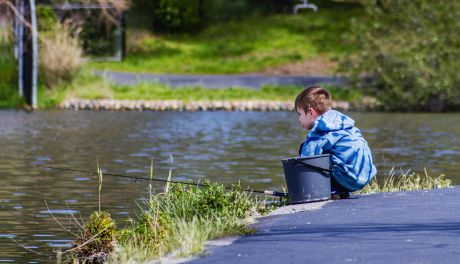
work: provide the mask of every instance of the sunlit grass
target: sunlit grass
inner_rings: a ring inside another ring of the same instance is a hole
[[[118,260],[131,258],[144,260],[159,258],[167,254],[177,257],[182,257],[202,253],[207,240],[224,236],[248,234],[254,232],[252,228],[246,227],[249,222],[247,218],[255,210],[264,211],[266,203],[256,198],[251,194],[243,191],[239,185],[235,185],[232,189],[228,190],[222,185],[205,182],[204,186],[191,185],[171,184],[168,192],[156,194],[153,199],[153,205],[149,200],[144,203],[149,207],[140,218],[133,220],[131,226],[119,231],[119,248],[113,253],[111,259]],[[129,257],[128,252],[135,255]]]
[[[97,68],[124,71],[166,73],[237,73],[258,71],[273,66],[302,61],[320,56],[334,60],[355,49],[347,43],[347,39],[350,33],[349,28],[350,19],[354,17],[358,18],[362,17],[363,10],[355,5],[344,5],[321,9],[319,13],[305,12],[297,15],[287,14],[248,18],[240,21],[232,21],[213,25],[197,34],[157,35],[144,31],[132,28],[128,28],[128,55],[125,61],[120,63],[104,62],[95,62],[91,65]]]
[[[100,76],[93,75],[89,70],[84,70],[79,73],[71,83],[58,85],[52,89],[47,88],[43,85],[39,87],[38,106],[43,109],[55,107],[67,99],[89,99],[93,100],[102,99],[135,100],[176,100],[185,102],[202,101],[223,101],[230,100],[241,101],[256,100],[279,101],[291,101],[305,88],[300,86],[274,86],[266,85],[259,89],[255,89],[232,87],[217,89],[210,89],[202,87],[172,87],[166,84],[153,82],[151,83],[143,82],[131,86],[114,84],[105,80]],[[356,101],[363,96],[361,92],[355,89],[348,89],[339,87],[325,86],[333,95],[334,100],[345,101]]]
[[[383,177],[381,178],[376,176],[369,184],[365,186],[362,190],[355,192],[357,194],[362,194],[384,192],[410,191],[415,190],[424,190],[433,189],[444,188],[452,186],[451,180],[447,178],[443,173],[438,176],[430,176],[425,168],[423,176],[415,172],[407,171],[400,171],[398,175],[396,170],[393,168],[387,177]]]

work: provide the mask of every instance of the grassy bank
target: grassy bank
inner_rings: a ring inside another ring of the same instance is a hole
[[[64,253],[65,259],[72,260],[78,259],[100,263],[107,261],[111,263],[141,263],[154,259],[160,259],[165,256],[169,258],[183,257],[202,253],[207,240],[226,236],[251,234],[256,231],[247,225],[255,214],[265,213],[284,204],[257,198],[251,193],[245,192],[239,184],[227,188],[221,184],[205,182],[202,186],[177,184],[166,185],[164,192],[153,194],[151,185],[149,185],[150,195],[141,206],[142,210],[141,214],[126,227],[117,228],[115,222],[111,219],[109,214],[101,211],[94,212],[85,224],[80,224],[82,228],[80,235],[76,238],[74,247]],[[375,179],[359,193],[368,193],[433,189],[450,187],[452,182],[443,175],[435,177],[429,176],[425,169],[424,175],[402,171],[398,174],[395,170],[391,170],[390,174],[386,177]]]
[[[65,99],[108,99],[131,100],[179,100],[185,102],[201,101],[224,100],[233,100],[237,101],[250,100],[289,101],[295,100],[296,95],[304,88],[299,86],[265,86],[260,89],[249,89],[232,87],[221,89],[208,89],[201,87],[178,87],[174,88],[168,85],[159,83],[141,83],[131,86],[113,84],[106,81],[101,77],[95,76],[88,71],[83,71],[74,79],[72,83],[59,85],[52,89],[41,86],[39,90],[38,103],[40,108],[53,108]],[[327,87],[331,92],[335,100],[346,101],[357,101],[362,95],[359,91],[334,87]]]
[[[207,240],[232,235],[241,235],[253,233],[254,229],[248,227],[251,215],[257,212],[266,212],[273,206],[245,191],[238,184],[226,189],[223,185],[204,182],[204,186],[175,184],[166,187],[163,193],[151,194],[142,206],[143,209],[139,217],[131,221],[131,224],[126,227],[118,229],[108,213],[98,211],[93,213],[75,241],[75,246],[65,257],[71,259],[90,260],[100,263],[107,261],[111,263],[142,263],[148,260],[157,259],[167,254],[174,257],[183,257],[195,254],[200,254],[204,249],[204,244]]]
[[[128,28],[127,32],[128,54],[126,60],[120,63],[110,62],[93,62],[92,66],[99,69],[108,69],[120,71],[166,73],[231,73],[258,72],[285,64],[299,63],[312,61],[310,67],[325,68],[331,72],[335,70],[335,62],[346,53],[353,52],[354,48],[347,41],[350,33],[349,26],[350,20],[354,18],[360,19],[363,15],[364,11],[359,5],[346,3],[337,3],[326,5],[320,4],[320,11],[316,13],[309,10],[297,15],[285,14],[262,17],[247,18],[242,20],[212,25],[197,34],[155,35],[146,30],[135,28]]]

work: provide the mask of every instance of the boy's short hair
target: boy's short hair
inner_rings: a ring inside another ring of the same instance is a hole
[[[320,115],[331,109],[332,101],[331,95],[328,91],[321,87],[317,86],[312,86],[307,88],[303,91],[296,97],[295,104],[295,110],[297,111],[298,108],[302,109],[306,112],[310,108],[314,109]]]

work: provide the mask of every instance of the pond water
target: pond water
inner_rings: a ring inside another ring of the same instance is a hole
[[[154,177],[166,179],[170,165],[170,153],[174,158],[172,174],[174,180],[192,180],[196,182],[205,179],[226,184],[240,182],[245,186],[260,190],[268,189],[281,190],[285,184],[280,159],[296,156],[299,144],[305,139],[305,132],[299,127],[295,112],[87,112],[47,111],[32,113],[13,111],[0,111],[0,258],[0,262],[35,263],[55,262],[53,250],[68,248],[78,230],[72,217],[87,219],[90,213],[98,208],[98,181],[95,176],[80,172],[65,172],[41,168],[40,166],[55,166],[88,170],[95,170],[97,160],[104,171],[135,176],[145,176],[149,174],[151,157],[154,161]],[[370,145],[380,176],[385,176],[392,167],[422,172],[425,167],[433,175],[444,173],[456,184],[460,184],[460,114],[397,114],[375,113],[349,113],[356,121]],[[139,205],[148,195],[148,183],[106,176],[103,181],[102,194],[102,208],[110,212],[121,226],[139,213]]]

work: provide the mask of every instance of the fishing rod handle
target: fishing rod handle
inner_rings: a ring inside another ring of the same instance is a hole
[[[288,193],[284,193],[270,190],[266,190],[265,189],[264,194],[272,196],[281,197],[287,197],[288,195]]]

